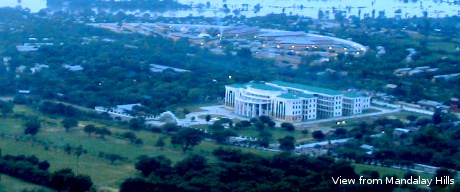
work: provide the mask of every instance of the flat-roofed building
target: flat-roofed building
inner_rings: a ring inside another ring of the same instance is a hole
[[[370,107],[370,97],[347,93],[334,90],[304,85],[279,81],[265,82],[258,83],[252,82],[245,84],[234,84],[226,86],[225,103],[226,108],[234,110],[236,114],[252,117],[257,117],[262,115],[266,115],[280,121],[293,122],[298,122],[315,119],[318,117],[337,117],[345,115],[353,115],[362,113],[363,110]]]
[[[343,115],[353,115],[360,114],[362,113],[364,109],[366,109],[370,107],[370,97],[357,94],[348,93],[344,93],[343,102]]]

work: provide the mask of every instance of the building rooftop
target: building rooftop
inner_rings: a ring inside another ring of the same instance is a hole
[[[287,44],[304,45],[315,45],[316,43],[307,39],[308,38],[302,37],[280,37],[275,39],[282,44]]]
[[[288,31],[284,31],[282,32],[271,32],[260,34],[259,37],[275,37],[292,36],[303,36],[307,35],[303,32],[294,32]]]
[[[117,105],[116,109],[117,108],[119,110],[129,111],[133,110],[133,107],[136,106],[143,106],[139,103],[134,103],[136,104],[129,104],[121,105]]]
[[[72,65],[64,64],[63,67],[71,71],[80,71],[84,69],[81,65]]]
[[[276,97],[287,99],[294,99],[309,98],[316,98],[312,95],[306,94],[299,94],[285,93],[287,94],[283,94]]]
[[[358,94],[352,93],[344,93],[344,97],[353,98],[355,98],[366,97],[366,96]]]
[[[282,81],[271,81],[269,83],[284,87],[287,87],[299,89],[311,92],[320,93],[330,95],[343,95],[343,93],[339,91],[334,90],[325,88],[322,88],[310,86],[300,84],[284,82]]]
[[[225,85],[227,86],[235,88],[246,88],[246,86],[241,84],[232,84],[230,85]]]
[[[276,97],[279,97],[277,98],[292,99],[298,99],[300,98],[292,94],[286,93],[288,94],[282,94]]]
[[[250,87],[256,89],[270,91],[283,91],[282,89],[275,87],[260,83],[257,83],[252,82],[245,84],[246,87]]]
[[[224,33],[231,34],[241,34],[246,33],[255,32],[260,30],[259,27],[255,27],[241,26],[237,26],[239,27],[234,27],[228,28],[224,30]]]

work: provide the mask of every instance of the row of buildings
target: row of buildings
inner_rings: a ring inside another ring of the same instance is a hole
[[[251,117],[257,117],[263,115],[269,116],[276,120],[287,122],[300,122],[319,118],[336,117],[360,114],[366,109],[370,107],[370,97],[356,94],[346,93],[334,90],[298,84],[279,81],[272,81],[270,82],[252,82],[245,84],[234,84],[226,86],[225,99],[225,107],[232,110],[239,115]]]

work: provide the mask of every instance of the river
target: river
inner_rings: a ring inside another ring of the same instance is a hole
[[[429,17],[440,17],[451,16],[460,14],[460,0],[364,0],[258,0],[196,0],[176,0],[183,4],[192,5],[193,9],[189,10],[170,11],[162,13],[148,12],[154,15],[158,15],[172,17],[203,16],[210,17],[223,17],[227,15],[244,15],[247,17],[261,16],[273,13],[283,13],[317,18],[320,9],[325,13],[325,17],[334,18],[333,11],[342,11],[346,16],[355,15],[360,15],[363,17],[366,13],[371,17],[373,11],[377,17],[382,10],[388,18],[397,16],[403,18],[415,16],[421,17],[426,10]],[[21,7],[30,9],[33,12],[37,12],[41,9],[46,8],[46,0],[0,0],[0,7],[8,6],[13,7],[20,5]],[[229,11],[225,13],[222,8],[226,5]],[[259,3],[260,9],[256,12],[255,7]],[[133,11],[128,12],[141,14],[145,12]],[[209,8],[205,5],[210,2]]]

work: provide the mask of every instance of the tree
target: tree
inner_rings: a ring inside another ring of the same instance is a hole
[[[283,138],[278,140],[280,145],[279,148],[284,151],[291,151],[295,149],[295,138],[291,136],[287,136]]]
[[[183,175],[191,171],[200,171],[208,167],[207,160],[206,158],[200,155],[198,155],[194,154],[189,156],[176,164],[174,168],[179,175]]]
[[[259,121],[261,121],[263,123],[267,123],[268,124],[271,120],[272,119],[268,116],[264,115],[260,116],[259,117]]]
[[[143,141],[141,138],[137,138],[134,142],[134,144],[139,145],[143,145],[144,142]]]
[[[269,146],[271,139],[272,141],[272,137],[273,137],[271,132],[267,131],[261,131],[259,134],[259,139],[258,137],[257,143],[259,146],[267,148]]]
[[[1,112],[4,116],[8,114],[13,113],[14,104],[12,103],[7,102],[3,101],[0,101],[0,110]]]
[[[224,143],[228,142],[230,136],[236,136],[236,133],[231,130],[217,130],[212,132],[212,137],[216,142],[220,144],[224,144]]]
[[[66,132],[69,132],[70,128],[77,127],[78,125],[78,121],[76,119],[72,118],[64,118],[61,122],[61,123],[64,127],[66,130]]]
[[[171,144],[181,146],[182,149],[184,153],[188,150],[190,150],[195,146],[199,144],[204,138],[202,132],[194,129],[188,128],[181,128],[176,134],[172,136],[171,140]]]
[[[129,128],[136,131],[141,130],[145,128],[145,120],[141,118],[132,118],[129,122]]]
[[[251,122],[246,120],[242,120],[244,121],[241,121],[237,123],[236,122],[235,128],[245,128],[251,126]]]
[[[110,153],[112,154],[108,154],[105,156],[110,162],[110,164],[114,164],[115,162],[115,161],[119,160],[123,160],[126,159],[122,156],[118,154],[116,154]]]
[[[345,128],[338,128],[334,131],[334,135],[338,137],[346,137],[347,131]]]
[[[286,129],[288,131],[294,131],[295,129],[294,125],[292,123],[284,122],[281,124],[281,127]]]
[[[209,122],[211,119],[211,117],[208,113],[205,117],[206,122]]]
[[[122,134],[122,137],[129,140],[130,142],[130,144],[132,144],[136,141],[137,137],[134,133],[129,131],[130,132],[126,132]]]
[[[321,140],[325,138],[325,137],[324,133],[320,130],[318,130],[313,132],[312,133],[312,137],[317,140]]]
[[[164,124],[162,128],[163,130],[166,134],[170,134],[174,132],[176,132],[180,129],[179,128],[176,124],[172,123],[168,123]]]
[[[252,53],[250,49],[248,48],[243,48],[237,51],[237,56],[243,59],[245,59],[245,61],[246,61],[252,57]]]
[[[106,138],[103,136],[107,135],[111,135],[112,134],[110,130],[104,127],[105,128],[97,128],[95,132],[97,134],[99,134],[102,139]]]
[[[29,135],[34,136],[38,133],[41,126],[39,121],[36,119],[32,120],[29,120],[25,125],[24,135],[25,134],[31,134]]]
[[[50,182],[50,186],[59,191],[80,192],[87,191],[91,188],[93,184],[90,177],[85,175],[75,175],[72,171],[71,169],[62,169],[53,173],[51,176]]]
[[[440,109],[436,109],[432,117],[432,119],[433,123],[437,125],[441,123],[442,121],[442,116],[441,112],[442,113]]]
[[[409,115],[405,118],[411,122],[413,122],[417,120],[419,118],[417,116],[413,115]]]
[[[154,157],[141,156],[139,161],[135,164],[135,168],[138,170],[146,177],[153,173],[154,175],[159,177],[163,177],[169,174],[172,170],[171,163],[173,163],[169,159],[162,155]]]
[[[264,123],[263,123],[259,121],[255,122],[257,123],[254,123],[254,125],[257,129],[258,130],[263,130],[265,127]]]
[[[165,145],[164,139],[165,138],[161,137],[159,139],[158,137],[157,143],[156,141],[155,147],[159,147],[161,149],[159,150],[163,150],[163,148]]]
[[[91,134],[95,132],[97,128],[92,124],[88,124],[90,125],[86,125],[84,128],[84,132],[85,132],[89,135],[87,136],[91,136]]]
[[[274,121],[270,121],[266,124],[271,128],[274,128],[276,124]]]
[[[434,180],[447,177],[450,179],[454,179],[457,174],[457,172],[456,171],[452,171],[448,169],[442,167],[437,170],[435,175],[433,179],[433,181],[436,181]],[[443,188],[447,187],[449,184],[450,183],[443,182],[433,182],[431,186],[430,184],[430,187]],[[448,182],[450,182],[449,180]]]
[[[45,160],[46,161],[39,162],[38,164],[38,168],[41,170],[48,170],[49,166],[50,168],[50,163],[49,162]]]

